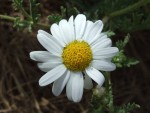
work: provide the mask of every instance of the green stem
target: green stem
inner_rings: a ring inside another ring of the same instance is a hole
[[[37,23],[36,26],[48,29],[50,28],[50,25],[39,23]]]
[[[124,9],[114,12],[109,15],[110,17],[114,17],[119,15],[119,16],[134,10],[150,2],[150,0],[140,0],[140,1],[132,5],[131,5]]]
[[[129,6],[126,8],[113,12],[110,14],[106,16],[102,19],[105,24],[110,18],[111,18],[125,14],[135,10],[141,7],[142,6],[147,5],[145,4],[150,3],[150,0],[139,0],[138,2],[134,4]]]
[[[33,9],[32,5],[32,1],[30,0],[29,0],[29,4],[30,8],[29,7],[30,11],[30,14],[33,21],[34,21],[33,18],[32,7]]]
[[[21,10],[23,15],[29,19],[32,20],[31,16],[23,9],[25,8],[20,7],[20,11]]]
[[[108,107],[110,112],[113,112],[114,110],[113,100],[112,87],[110,75],[110,72],[106,72],[105,76],[106,80],[105,84],[106,90],[106,91],[109,95],[109,102]]]
[[[0,19],[4,19],[12,21],[15,21],[16,19],[16,18],[9,16],[5,15],[1,15],[0,13]]]
[[[104,72],[105,80],[105,86],[104,84],[105,88],[105,92],[102,94],[99,93],[102,91],[98,92],[97,91],[97,90],[101,90],[96,87],[93,91],[93,93],[90,107],[88,113],[105,113],[103,112],[108,111],[110,113],[114,113],[113,97],[112,93],[112,89],[110,77],[110,72]]]
[[[109,92],[111,82],[110,79],[110,72],[106,72],[105,75],[105,80],[106,78],[105,83],[105,87],[107,92]]]
[[[5,15],[1,15],[0,13],[0,19],[5,19],[6,20],[13,21],[13,23],[16,19],[17,18]],[[34,24],[38,27],[40,27],[48,29],[51,27],[49,25],[40,23],[38,23]],[[29,22],[28,20],[27,22]]]

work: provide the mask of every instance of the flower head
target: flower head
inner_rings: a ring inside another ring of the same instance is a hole
[[[111,47],[112,43],[110,38],[108,38],[106,34],[101,32],[103,27],[103,24],[101,20],[94,22],[87,20],[84,14],[78,14],[74,20],[72,15],[68,21],[64,19],[59,22],[59,24],[54,23],[50,28],[51,34],[39,29],[37,37],[40,44],[48,51],[34,51],[29,54],[31,59],[39,62],[38,67],[43,71],[47,73],[40,78],[39,83],[40,86],[45,86],[51,83],[53,83],[52,91],[54,95],[59,96],[66,85],[66,91],[68,99],[78,103],[81,99],[83,94],[83,88],[90,89],[93,87],[92,80],[94,80],[101,87],[105,79],[103,75],[100,71],[111,71],[115,70],[116,66],[111,62],[112,57],[115,56],[119,49],[115,47]]]

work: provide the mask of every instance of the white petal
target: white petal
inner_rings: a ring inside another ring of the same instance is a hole
[[[37,65],[39,69],[45,72],[47,72],[56,67],[57,67],[57,66],[62,64],[62,61],[60,60],[50,60],[44,63],[38,63]]]
[[[75,33],[75,29],[73,16],[71,16],[68,21],[68,22],[70,26],[71,32],[71,34],[73,38],[73,40],[75,40],[75,36],[76,38]]]
[[[86,71],[87,75],[91,78],[100,86],[102,86],[102,84],[103,84],[105,79],[102,73],[100,72],[96,69],[92,67],[90,67],[86,69]]]
[[[42,34],[38,34],[37,36],[38,40],[43,47],[45,48],[51,53],[57,56],[61,56],[62,50],[62,48],[52,39],[54,38],[49,38]]]
[[[112,71],[116,69],[116,68],[115,64],[111,63],[110,61],[100,60],[93,60],[92,63],[92,67],[93,67],[99,70],[104,71]]]
[[[68,21],[69,24],[74,26],[74,21],[73,16],[71,16]]]
[[[93,22],[91,21],[87,21],[86,24],[85,33],[84,31],[83,40],[85,40],[86,41],[88,37],[93,26]]]
[[[83,83],[84,85],[83,81],[83,77],[82,73],[78,72],[71,72],[70,78],[68,84],[67,85],[67,89],[66,87],[67,91],[67,97],[71,100],[75,102],[79,102],[81,100],[83,93]]]
[[[90,32],[87,38],[87,41],[90,45],[95,39],[96,35],[100,34],[103,28],[103,24],[101,20],[96,21],[93,25],[93,27],[92,27]]]
[[[101,33],[97,35],[96,34],[95,40],[94,40],[91,42],[90,43],[91,47],[92,46],[99,42],[105,38],[107,38],[107,34],[105,33]]]
[[[72,78],[74,77],[71,76],[72,74],[71,75],[72,71],[70,74],[70,77],[67,83],[66,87],[66,91],[68,99],[72,101]]]
[[[83,81],[83,77],[82,73],[74,73],[73,77],[74,75],[72,82],[72,88],[73,86],[72,91],[72,98],[74,102],[79,102],[81,100],[83,93],[83,83],[84,85]],[[78,83],[77,84],[77,82],[78,82]]]
[[[71,28],[68,22],[64,19],[59,22],[59,27],[62,35],[62,39],[63,37],[66,44],[67,44],[71,42],[72,41],[73,41],[74,36],[72,34],[73,31],[71,31]]]
[[[85,73],[83,74],[85,74],[84,87],[85,89],[89,89],[93,88],[93,84],[91,78]]]
[[[65,75],[63,75],[54,82],[52,89],[52,91],[55,96],[59,96],[64,88],[69,79],[70,75],[70,71],[69,70],[65,73],[63,74]]]
[[[62,35],[60,31],[59,26],[55,23],[54,25],[53,23],[50,29],[51,32],[54,38],[56,38],[57,42],[58,40],[59,42],[63,48],[64,46],[65,48],[65,44],[66,45],[62,37]]]
[[[53,36],[43,30],[38,30],[38,34],[42,34],[49,38],[53,38]]]
[[[39,83],[40,86],[45,86],[53,82],[63,75],[65,73],[66,69],[66,68],[63,64],[61,65],[60,65],[56,67],[50,71],[48,72],[40,78]]]
[[[35,61],[44,62],[45,62],[51,59],[50,54],[48,51],[32,51],[34,52],[30,52],[30,58]]]
[[[111,39],[109,38],[103,38],[103,39],[96,43],[94,43],[96,44],[92,46],[92,48],[93,52],[97,51],[102,48],[111,47],[112,43]]]
[[[60,46],[62,46],[60,40],[58,40],[52,36],[52,35],[48,33],[43,30],[38,30],[38,34],[41,34],[48,38],[50,38]]]
[[[82,38],[83,35],[85,30],[86,24],[86,19],[85,15],[81,14],[78,14],[75,19],[74,24],[75,22],[75,30],[76,38],[77,40]]]
[[[110,58],[116,55],[118,52],[119,51],[118,48],[114,47],[106,47],[108,48],[103,48],[96,51],[92,50],[94,51],[93,54],[93,59],[99,59]]]

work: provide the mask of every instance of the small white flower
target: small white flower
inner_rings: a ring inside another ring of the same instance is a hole
[[[37,37],[40,44],[48,51],[34,51],[29,54],[31,59],[39,62],[38,67],[43,71],[47,73],[40,78],[39,83],[40,86],[45,86],[53,82],[52,93],[58,97],[66,85],[66,91],[68,99],[78,103],[81,99],[83,94],[83,88],[90,89],[93,87],[92,80],[94,80],[101,87],[105,79],[102,73],[97,70],[106,71],[112,71],[116,68],[115,64],[111,63],[111,58],[118,52],[118,48],[114,47],[111,47],[112,43],[110,37],[109,39],[105,33],[101,33],[103,26],[103,24],[101,20],[94,22],[87,20],[84,14],[78,14],[74,20],[72,15],[68,21],[64,19],[60,21],[58,25],[55,23],[51,26],[50,31],[51,29],[51,34],[39,29]]]

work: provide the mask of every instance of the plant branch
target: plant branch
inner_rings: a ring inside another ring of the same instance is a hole
[[[1,15],[0,13],[0,19],[5,19],[6,20],[13,21],[13,23],[16,19],[17,18],[5,15]],[[51,27],[49,25],[40,23],[36,23],[35,26],[44,28],[49,29]],[[28,20],[27,22],[29,22]]]
[[[20,11],[21,11],[24,16],[31,20],[32,20],[31,16],[25,11],[23,7],[19,4],[17,0],[14,0],[14,2],[17,6]]]
[[[32,20],[31,16],[23,9],[25,8],[20,7],[20,9],[23,15],[29,19]]]
[[[31,0],[29,0],[29,4],[30,8],[28,9],[30,9],[30,13],[32,20],[33,20],[32,7]]]
[[[37,23],[36,26],[48,29],[50,28],[50,25],[39,23]]]
[[[113,12],[110,14],[106,16],[101,20],[105,23],[111,18],[115,18],[114,17],[123,15],[124,14],[128,13],[137,9],[141,7],[142,6],[146,5],[146,4],[150,3],[150,0],[139,0],[138,2],[123,9]]]
[[[15,21],[16,19],[17,18],[5,15],[1,15],[0,13],[0,19],[5,19],[11,21]]]

